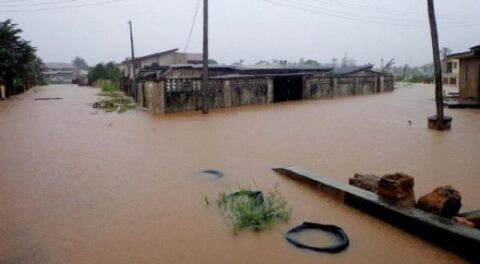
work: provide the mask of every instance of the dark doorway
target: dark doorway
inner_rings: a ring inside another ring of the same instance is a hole
[[[147,104],[147,100],[146,91],[145,84],[143,83],[141,87],[142,89],[142,101],[143,107],[145,110],[148,106]]]
[[[278,77],[274,79],[274,102],[281,102],[299,100],[303,99],[303,77]]]

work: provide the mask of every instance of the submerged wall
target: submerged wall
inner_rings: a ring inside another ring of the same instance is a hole
[[[140,82],[138,87],[139,103],[151,113],[168,113],[201,110],[203,105],[202,96],[202,80],[198,78],[169,78],[160,80],[144,80]],[[209,80],[209,89],[208,104],[210,109],[233,107],[237,106],[266,104],[274,102],[274,77],[232,77],[230,78],[217,78]],[[316,77],[308,76],[303,78],[303,99],[306,100],[358,95],[366,95],[393,91],[394,87],[393,76],[326,76]]]

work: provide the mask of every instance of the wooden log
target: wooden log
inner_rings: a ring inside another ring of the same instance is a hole
[[[354,178],[350,178],[349,180],[349,184],[368,191],[375,193],[377,193],[378,189],[378,185],[381,178],[381,177],[375,175],[365,174],[358,174],[358,173],[354,175]]]
[[[443,217],[450,218],[457,216],[459,212],[462,205],[461,202],[462,197],[459,192],[450,186],[445,186],[443,187],[438,187],[432,192],[420,198],[418,202],[416,207],[427,212],[438,215]]]
[[[397,174],[386,175],[379,180],[378,190],[378,194],[381,198],[390,203],[397,206],[402,207],[414,207],[415,205],[414,182],[414,178],[408,175],[400,173],[395,173]]]

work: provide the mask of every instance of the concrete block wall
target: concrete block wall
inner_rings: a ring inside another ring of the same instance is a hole
[[[138,92],[140,104],[145,106],[149,111],[156,114],[161,113],[168,113],[188,111],[197,111],[202,109],[202,100],[201,79],[176,79],[150,80],[139,82]],[[210,109],[224,108],[229,107],[260,104],[274,103],[274,80],[271,78],[259,78],[240,78],[220,79],[210,80],[209,85],[209,97],[207,98]],[[392,76],[364,76],[338,77],[327,76],[323,77],[304,77],[303,100],[328,98],[345,96],[360,95],[365,95],[393,91],[394,87],[394,81]],[[144,97],[147,102],[143,103]]]
[[[304,93],[304,99],[320,99],[324,98],[333,97],[334,78],[307,78],[305,81],[304,90],[303,95]]]
[[[394,77],[392,76],[387,76],[385,77],[379,77],[383,80],[379,83],[384,86],[382,87],[381,92],[390,92],[394,91]]]
[[[271,94],[272,98],[269,98],[269,81],[266,79],[236,79],[230,80],[231,98],[230,106],[239,106],[257,104],[265,104],[273,100],[273,90],[271,90]]]
[[[164,83],[159,81],[150,81],[146,82],[140,82],[137,88],[138,102],[139,105],[146,108],[148,112],[156,114],[162,114],[166,112],[165,103],[165,98]]]
[[[314,77],[305,79],[304,92],[304,99],[320,99],[325,98],[358,95],[365,95],[393,91],[394,87],[393,77],[373,76],[353,76],[351,77]]]
[[[264,78],[256,79],[234,78],[236,79],[218,79],[209,81],[209,89],[208,104],[210,109],[256,104],[263,104],[273,102],[273,83]],[[164,91],[164,109],[165,113],[202,110],[203,105],[201,83],[201,79],[171,79],[159,81],[164,85],[167,84],[167,88]],[[139,87],[144,83],[149,83],[153,81],[140,82]],[[155,100],[160,100],[160,98],[156,98]]]

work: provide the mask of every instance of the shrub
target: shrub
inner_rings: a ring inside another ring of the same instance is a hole
[[[118,91],[118,89],[117,85],[114,84],[110,82],[107,82],[102,85],[102,92],[106,93],[110,93]]]
[[[246,229],[256,232],[262,231],[266,229],[276,222],[288,222],[291,215],[291,210],[288,206],[287,203],[280,194],[277,187],[265,196],[264,197],[261,193],[246,189],[242,189],[238,192],[228,195],[224,193],[220,193],[217,203],[218,207],[223,211],[226,217],[232,223],[234,234],[241,230]]]

